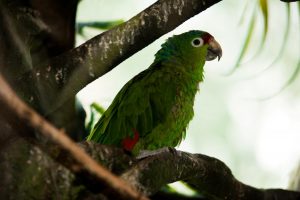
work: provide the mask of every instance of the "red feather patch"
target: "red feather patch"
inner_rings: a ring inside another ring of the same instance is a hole
[[[208,33],[205,33],[202,37],[203,40],[206,45],[209,41],[209,40],[213,38],[213,36]]]
[[[126,137],[126,138],[122,140],[122,145],[125,150],[130,151],[134,148],[135,144],[138,142],[139,138],[139,134],[137,130],[135,129],[133,129],[134,135],[134,137],[133,138],[129,137]]]

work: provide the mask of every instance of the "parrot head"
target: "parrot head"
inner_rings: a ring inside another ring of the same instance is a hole
[[[217,57],[219,61],[222,56],[222,51],[221,47],[217,41],[216,41],[212,35],[206,32],[197,30],[191,30],[193,31],[186,32],[179,35],[175,35],[171,37],[163,44],[161,49],[156,55],[156,59],[163,60],[180,59],[187,63],[192,61],[197,63],[198,62],[210,61],[216,59]]]

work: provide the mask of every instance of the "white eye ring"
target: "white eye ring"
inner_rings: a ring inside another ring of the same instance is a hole
[[[204,42],[202,38],[194,38],[191,42],[192,46],[194,47],[198,47],[202,46]]]

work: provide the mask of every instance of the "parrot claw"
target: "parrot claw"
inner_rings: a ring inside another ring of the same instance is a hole
[[[177,154],[177,150],[173,147],[165,147],[155,150],[141,150],[139,154],[136,157],[136,159],[140,160],[145,158],[157,155],[162,153],[169,152],[175,155]]]

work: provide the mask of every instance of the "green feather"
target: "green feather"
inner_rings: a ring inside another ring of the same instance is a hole
[[[137,154],[141,149],[153,150],[167,146],[177,146],[185,136],[187,125],[194,115],[193,108],[195,95],[198,89],[198,85],[203,79],[203,68],[206,57],[208,45],[205,44],[197,48],[192,45],[193,39],[204,36],[207,32],[197,31],[191,31],[171,37],[163,44],[161,49],[157,53],[153,64],[147,69],[136,76],[127,83],[123,87],[115,97],[112,103],[97,123],[87,139],[104,144],[122,146],[122,140],[129,137],[134,138],[134,130],[137,130],[140,138],[132,151]]]

